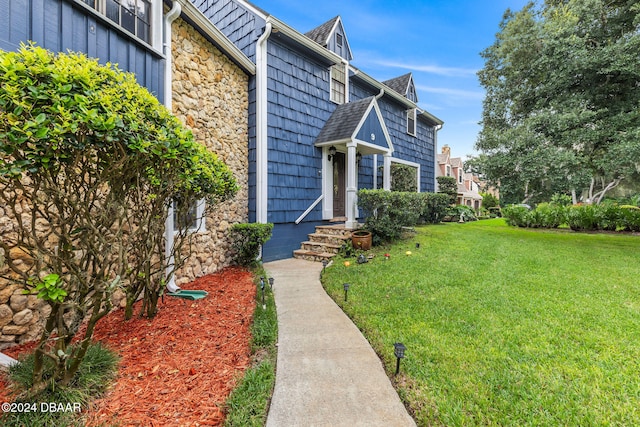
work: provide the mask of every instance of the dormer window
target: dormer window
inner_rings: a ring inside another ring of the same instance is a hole
[[[336,33],[336,45],[340,48],[344,47],[343,46],[343,38],[342,34],[338,33]]]
[[[417,135],[416,134],[416,110],[414,107],[413,109],[407,110],[407,133],[413,136]]]
[[[343,104],[346,100],[346,77],[345,68],[344,64],[340,63],[341,64],[336,64],[331,67],[331,89],[330,100],[338,104]]]
[[[116,24],[146,43],[151,44],[151,0],[81,0]]]

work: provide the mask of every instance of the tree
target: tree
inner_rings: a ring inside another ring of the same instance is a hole
[[[549,198],[553,193],[566,192],[578,195],[584,190],[590,200],[597,203],[626,177],[633,175],[640,165],[640,68],[637,61],[640,54],[640,7],[636,1],[570,0],[548,0],[538,9],[532,2],[516,14],[507,10],[500,27],[495,43],[484,51],[485,67],[478,73],[481,83],[488,93],[483,104],[482,130],[475,146],[487,156],[482,159],[482,170],[492,183],[500,182],[501,195],[519,195],[523,201]]]
[[[458,191],[457,190],[457,183],[455,177],[444,176],[440,176],[436,178],[439,188],[438,193],[443,193],[448,195],[450,200],[449,204],[452,205],[456,204]]]
[[[18,282],[47,302],[51,309],[35,352],[34,382],[29,394],[34,395],[48,387],[69,386],[83,359],[97,321],[111,310],[110,296],[116,288],[137,289],[142,282],[145,295],[146,313],[152,315],[165,278],[164,225],[169,205],[179,195],[187,204],[205,196],[212,204],[235,194],[236,185],[230,170],[204,147],[194,142],[193,137],[151,94],[136,83],[135,77],[77,54],[55,54],[33,46],[22,46],[18,52],[0,52],[0,203],[11,222],[0,237],[1,259],[5,260],[4,278]],[[53,379],[42,376],[45,359],[51,360],[56,366]],[[72,340],[86,319],[86,328],[80,340],[72,346]],[[173,250],[180,264],[180,241]],[[178,235],[187,236],[183,229]]]

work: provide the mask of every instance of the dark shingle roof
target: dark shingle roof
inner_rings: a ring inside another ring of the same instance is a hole
[[[411,72],[406,74],[383,82],[382,83],[404,96],[407,96],[408,88],[412,78]]]
[[[352,137],[367,110],[374,98],[373,96],[364,99],[339,105],[327,121],[316,139],[315,144],[319,143],[344,140]]]
[[[304,34],[308,37],[324,47],[328,46],[327,45],[327,41],[336,23],[340,16],[336,16],[318,27]]]

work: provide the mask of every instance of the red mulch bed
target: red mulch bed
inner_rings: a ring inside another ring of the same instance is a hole
[[[203,277],[183,287],[183,289],[202,289],[210,294],[202,300],[190,300],[165,296],[164,302],[159,302],[159,314],[152,320],[136,318],[124,322],[123,310],[114,311],[99,321],[93,339],[102,342],[121,355],[117,380],[103,398],[96,400],[85,413],[87,425],[114,424],[125,426],[182,426],[221,425],[224,420],[223,404],[236,384],[236,380],[250,364],[250,326],[252,322],[256,291],[251,273],[240,268],[228,268],[218,273]],[[14,357],[34,347],[32,343],[5,350],[4,353]],[[6,383],[0,377],[0,402],[8,400],[4,394]]]

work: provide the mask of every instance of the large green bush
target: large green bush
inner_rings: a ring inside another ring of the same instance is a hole
[[[630,205],[624,205],[620,206],[614,203],[605,203],[597,205],[582,205],[566,206],[559,204],[540,203],[533,211],[520,205],[509,206],[503,209],[503,215],[509,225],[521,227],[540,228],[556,228],[566,225],[575,231],[594,231],[598,230],[609,231],[640,231],[640,208]]]
[[[189,203],[205,197],[211,204],[234,195],[237,186],[230,169],[205,147],[197,143],[190,132],[151,93],[136,82],[135,76],[80,54],[56,54],[34,46],[22,46],[18,52],[0,52],[0,205],[9,220],[0,236],[0,268],[7,279],[31,290],[50,307],[35,355],[33,380],[30,392],[35,395],[48,387],[55,388],[70,384],[86,353],[96,322],[110,311],[111,296],[117,287],[125,288],[129,308],[139,296],[143,297],[142,314],[153,317],[167,278],[167,268],[178,268],[184,259],[180,244],[188,240],[185,228],[176,233],[171,255],[166,254],[164,236],[168,207],[177,196]],[[44,375],[44,360],[53,361],[56,368],[54,375]],[[83,321],[87,325],[78,345],[70,346]],[[29,256],[32,265],[18,263],[18,256]]]
[[[235,262],[244,266],[249,266],[255,263],[259,256],[261,247],[269,240],[272,234],[273,227],[272,223],[242,223],[238,224],[234,224],[231,229],[232,241],[232,247],[235,252]]]
[[[365,227],[373,233],[374,244],[393,241],[400,237],[404,227],[413,227],[421,221],[432,223],[438,223],[444,216],[449,204],[449,196],[445,194],[405,192],[397,192],[381,190],[369,190],[365,189],[358,192],[358,204],[366,218]]]

